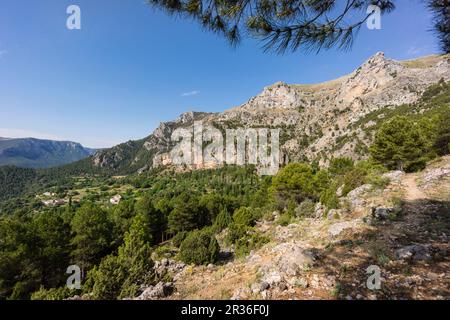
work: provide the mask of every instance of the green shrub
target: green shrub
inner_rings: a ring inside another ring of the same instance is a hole
[[[92,277],[94,283],[93,288],[92,294],[94,299],[111,300],[115,300],[120,294],[122,290],[122,286],[127,276],[123,266],[120,262],[120,260],[117,256],[111,255],[104,258],[99,265],[98,269],[91,271],[89,276]]]
[[[309,217],[313,216],[315,209],[315,202],[309,199],[305,199],[295,210],[295,216],[298,217]]]
[[[331,159],[330,164],[328,170],[330,174],[334,176],[343,175],[348,172],[352,170],[354,166],[354,162],[351,158],[345,157],[341,157],[339,158],[335,158]]]
[[[261,215],[259,210],[255,208],[243,207],[241,207],[235,211],[233,215],[233,219],[234,223],[246,226],[252,226],[256,223],[255,222]]]
[[[320,197],[320,202],[324,205],[329,209],[335,209],[339,208],[339,200],[336,194],[337,189],[336,185],[333,185],[323,192],[322,193]]]
[[[229,225],[228,232],[226,236],[225,241],[227,244],[233,244],[237,242],[240,238],[244,237],[249,230],[250,228],[247,226],[240,224],[233,223]]]
[[[281,214],[277,221],[278,224],[282,226],[287,226],[291,222],[292,216],[287,213],[282,213],[284,214]]]
[[[329,174],[326,170],[320,170],[305,163],[292,163],[283,168],[273,179],[272,185],[270,189],[270,193],[280,208],[281,209],[287,206],[288,203],[293,200],[297,203],[301,203],[303,200],[308,199],[317,200],[322,192],[328,188],[331,182]]]
[[[167,258],[171,256],[174,252],[174,248],[171,246],[166,244],[164,245],[160,245],[154,249],[155,260],[158,260],[163,258]]]
[[[343,195],[347,195],[349,192],[362,185],[365,184],[366,179],[367,175],[367,171],[365,169],[358,167],[357,167],[346,173],[343,179],[343,183],[344,185],[343,192],[342,190]]]
[[[229,225],[233,220],[233,219],[230,215],[227,210],[222,210],[217,216],[214,221],[214,230],[217,232],[219,232],[228,227]]]
[[[253,232],[248,233],[237,241],[235,247],[235,255],[238,257],[242,257],[246,256],[253,250],[255,250],[259,248],[264,244],[269,242],[268,238],[255,231]]]
[[[188,235],[183,241],[180,247],[179,258],[184,262],[189,264],[204,265],[216,262],[218,256],[219,250],[219,246],[217,241],[213,233],[209,230],[194,230],[188,234]]]
[[[119,247],[117,255],[109,255],[102,259],[98,267],[91,270],[88,274],[88,283],[84,288],[92,287],[93,299],[104,299],[108,300],[134,297],[141,286],[147,286],[154,283],[155,280],[153,266],[153,262],[151,259],[151,251],[149,243],[149,228],[146,216],[140,213],[134,217],[129,230],[125,236],[123,245]]]
[[[66,287],[53,288],[47,289],[41,286],[39,290],[31,294],[31,300],[62,300],[67,298],[76,294],[76,290],[71,290]]]
[[[371,155],[375,160],[384,165],[389,169],[394,170],[403,170],[407,172],[413,172],[424,168],[426,162],[430,157],[432,142],[417,123],[404,116],[395,116],[389,121],[384,123],[375,135],[374,143],[370,149]]]
[[[178,232],[172,239],[172,243],[174,246],[179,248],[182,242],[186,237],[188,234],[188,232],[184,231],[180,231],[182,232]]]

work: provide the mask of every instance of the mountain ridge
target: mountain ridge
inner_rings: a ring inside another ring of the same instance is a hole
[[[91,159],[94,166],[123,173],[143,172],[150,169],[171,164],[170,151],[174,144],[170,140],[170,136],[176,128],[192,126],[194,121],[203,121],[205,126],[213,126],[220,129],[238,127],[246,128],[253,127],[281,128],[281,157],[295,161],[316,160],[325,165],[330,158],[346,155],[358,160],[367,157],[367,148],[374,136],[367,136],[366,128],[360,126],[361,122],[368,127],[373,124],[361,120],[372,113],[384,108],[396,108],[403,105],[416,103],[427,88],[441,80],[450,81],[449,55],[433,55],[412,60],[400,61],[386,58],[383,52],[378,52],[351,73],[329,81],[315,84],[287,84],[281,81],[265,87],[262,92],[240,105],[221,112],[185,112],[173,121],[163,122],[148,136],[140,140],[130,141],[96,154]],[[202,168],[201,164],[192,168]]]
[[[88,157],[98,150],[84,147],[80,143],[69,141],[60,141],[44,139],[31,138],[8,138],[0,137],[0,166],[12,165],[25,168],[48,168],[68,164]]]

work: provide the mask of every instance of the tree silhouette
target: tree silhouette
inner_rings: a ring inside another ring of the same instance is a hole
[[[368,9],[372,4],[380,8],[380,14],[387,13],[395,9],[394,1],[382,0],[235,0],[147,0],[151,6],[161,9],[170,14],[192,19],[198,22],[206,29],[225,37],[233,45],[238,44],[244,35],[262,40],[264,51],[274,51],[280,53],[299,50],[314,51],[336,47],[344,50],[350,48],[359,29],[376,10]],[[449,52],[449,0],[424,0],[433,14],[435,22],[434,29],[439,39],[442,51]]]

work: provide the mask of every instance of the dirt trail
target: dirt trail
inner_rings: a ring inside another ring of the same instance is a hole
[[[406,190],[405,196],[405,200],[411,201],[423,199],[427,199],[429,197],[421,190],[420,190],[418,186],[416,181],[417,177],[415,174],[409,174],[411,175],[407,175],[403,181],[403,186],[404,184]]]

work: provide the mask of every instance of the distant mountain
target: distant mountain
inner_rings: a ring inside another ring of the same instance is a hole
[[[97,151],[94,149],[86,148],[78,143],[67,141],[61,141],[43,140],[32,138],[0,138],[0,166],[10,165],[27,168],[46,168],[58,166],[71,163],[88,157]]]

